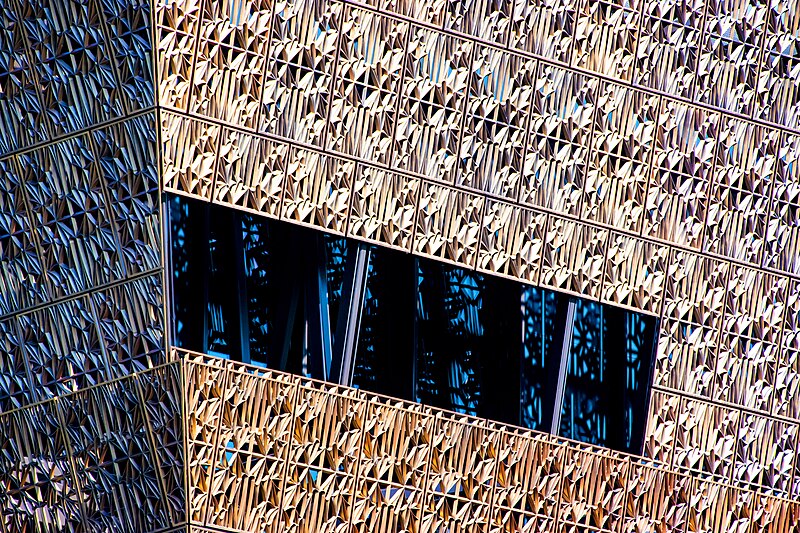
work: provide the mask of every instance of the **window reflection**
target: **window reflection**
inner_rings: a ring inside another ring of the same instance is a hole
[[[365,244],[222,207],[174,196],[170,197],[173,339],[184,348],[359,387],[366,390],[543,431],[555,431],[563,437],[632,452],[640,451],[657,323],[656,318],[581,299],[382,248],[370,248],[360,272],[354,271],[356,249]],[[346,320],[355,321],[351,373],[335,373],[346,356],[342,340]],[[363,292],[353,291],[355,281],[363,279]],[[356,302],[350,294],[364,294]]]

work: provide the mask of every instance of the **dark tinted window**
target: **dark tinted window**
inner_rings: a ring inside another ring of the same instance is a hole
[[[559,434],[564,437],[628,451],[640,450],[657,324],[655,318],[421,258],[282,223],[201,202],[171,196],[169,206],[171,220],[174,342],[186,348],[337,382],[477,416]]]

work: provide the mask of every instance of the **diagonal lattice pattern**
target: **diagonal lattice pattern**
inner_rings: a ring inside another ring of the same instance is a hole
[[[8,0],[0,2],[0,504],[2,529],[12,531],[161,530],[187,522],[180,530],[356,530],[639,531],[662,528],[681,531],[792,531],[800,520],[795,502],[800,495],[800,461],[797,456],[800,409],[800,176],[800,6],[791,1],[441,0],[230,0]],[[268,372],[207,362],[168,364],[165,327],[160,196],[163,189],[660,316],[661,324],[644,460],[559,441],[550,437]]]
[[[183,422],[180,373],[176,365],[163,366],[0,415],[0,429],[3,433],[1,451],[3,492],[0,498],[0,522],[4,531],[123,531],[136,532],[160,530],[184,521],[185,495],[183,467]]]
[[[754,490],[692,475],[659,460],[647,460],[462,415],[186,352],[184,356],[188,424],[186,465],[190,488],[190,522],[199,526],[245,531],[382,531],[387,530],[440,531],[599,531],[687,530],[694,526],[703,531],[791,531],[800,518],[798,504]],[[793,445],[795,436],[775,427],[764,433],[783,450]],[[737,450],[736,468],[753,469],[741,462],[748,452]],[[718,431],[727,432],[722,415]]]
[[[161,1],[155,6],[161,139],[166,139],[162,164],[165,190],[336,233],[661,317],[646,455],[738,485],[768,487],[783,495],[798,496],[786,473],[798,468],[795,452],[786,450],[798,428],[796,323],[798,291],[798,127],[798,6],[787,2],[708,1],[688,2],[495,1],[461,2],[420,1],[214,2],[195,0],[183,6]],[[238,96],[223,110],[219,100],[236,86]],[[773,436],[752,440],[762,429]],[[231,43],[216,49],[210,42]]]

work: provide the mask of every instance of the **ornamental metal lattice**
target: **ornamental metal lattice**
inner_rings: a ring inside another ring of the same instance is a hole
[[[147,530],[222,528],[351,529],[570,530],[669,529],[790,531],[798,525],[800,375],[800,3],[785,0],[595,1],[293,0],[1,0],[0,7],[0,515],[8,531]],[[165,275],[161,196],[166,191],[396,249],[661,318],[643,460],[450,414],[280,375],[213,364],[170,361],[168,316],[171,275]]]

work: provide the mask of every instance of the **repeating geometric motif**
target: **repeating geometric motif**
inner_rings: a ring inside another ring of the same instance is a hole
[[[61,297],[83,291],[124,277],[117,233],[111,219],[112,215],[105,194],[105,184],[96,164],[97,159],[91,148],[90,139],[85,134],[23,154],[18,159],[30,211],[38,233],[44,269],[54,297]]]
[[[0,156],[108,122],[154,106],[153,59],[150,16],[151,3],[139,0],[36,0],[31,2],[6,1],[0,9],[3,30],[0,36],[0,64],[4,73],[0,102]]]
[[[790,2],[700,1],[695,2],[483,1],[466,3],[437,1],[347,2],[332,0],[289,4],[195,2],[180,8],[169,2],[156,3],[160,101],[165,189],[544,287],[661,317],[645,453],[675,466],[746,486],[760,486],[795,498],[800,492],[787,473],[800,467],[791,448],[799,418],[800,350],[796,345],[800,187],[798,175],[800,8]],[[212,72],[204,51],[222,35],[247,55],[227,63],[215,55]],[[247,87],[228,109],[196,107],[233,86]],[[769,439],[744,439],[760,428],[772,432]],[[244,111],[258,99],[258,112]]]
[[[42,89],[40,93],[44,112],[48,116],[53,137],[68,134],[123,115],[125,110],[112,52],[104,34],[105,29],[100,10],[95,2],[75,0],[60,4],[60,8],[53,9],[54,3],[46,0],[19,3],[18,9],[27,40],[29,53],[36,77]]]
[[[8,317],[0,321],[0,411],[5,411],[73,392],[162,364],[166,359],[163,319],[163,307],[160,274],[137,279],[84,296],[59,302],[50,306]]]
[[[43,108],[37,87],[37,79],[28,50],[28,43],[20,16],[11,2],[5,2],[0,9],[2,33],[0,33],[0,64],[5,75],[3,79],[2,90],[3,97],[0,101],[0,115],[2,122],[0,133],[0,153],[4,154],[49,139],[50,135],[46,125],[48,119]]]
[[[795,531],[800,521],[800,505],[760,486],[758,476],[776,476],[786,459],[766,463],[753,445],[753,438],[764,438],[784,456],[796,448],[797,431],[748,415],[737,438],[714,440],[713,432],[724,432],[738,418],[722,411],[704,417],[700,403],[679,409],[680,441],[697,439],[711,447],[710,462],[717,473],[730,469],[748,471],[749,482],[733,486],[714,476],[696,475],[695,455],[676,446],[676,455],[688,470],[654,459],[644,459],[523,429],[211,357],[180,351],[172,363],[0,414],[0,467],[5,483],[0,502],[4,530],[72,531],[83,528],[128,531],[160,531],[187,520],[192,531],[220,530],[333,531],[342,528],[365,532],[390,528],[425,532],[446,529],[461,531],[636,531],[650,529],[717,531]],[[788,472],[796,484],[798,472]]]
[[[107,126],[94,126],[86,132],[15,155],[0,159],[0,250],[0,285],[4,289],[0,295],[0,316],[10,315],[35,306],[156,271],[161,265],[160,201],[156,146],[155,113],[148,113]]]
[[[39,115],[36,107],[3,111],[3,119],[25,127],[28,120],[36,121],[40,134],[4,135],[3,153],[35,144],[32,149],[3,156],[0,166],[0,330],[0,404],[3,452],[1,529],[6,531],[157,530],[180,521],[185,505],[182,467],[180,416],[160,416],[177,438],[155,441],[146,430],[150,424],[139,400],[139,386],[129,379],[99,389],[97,385],[162,364],[166,359],[164,331],[159,194],[153,113],[107,124],[121,117],[127,102],[110,79],[113,70],[103,56],[98,16],[93,3],[62,3],[55,9],[29,4],[24,5],[25,29],[37,34],[36,71],[17,73],[23,77],[50,76],[41,96],[47,115]],[[133,70],[127,95],[141,107],[152,107],[152,78],[149,68],[135,65],[149,62],[149,27],[133,12],[130,28],[118,21],[117,46],[116,62],[127,62]],[[172,464],[163,463],[171,481],[162,481],[156,454],[175,456]],[[64,107],[66,101],[84,99],[84,107]],[[19,26],[9,25],[14,39],[20,39]],[[177,383],[173,383],[171,400],[177,400]],[[107,17],[118,7],[105,4]],[[46,145],[36,144],[49,137],[55,141]],[[80,128],[72,137],[57,138]],[[147,12],[147,5],[130,9]],[[97,65],[86,57],[98,56]]]
[[[0,214],[0,319],[3,323],[2,386],[0,405],[2,411],[72,392],[165,362],[161,279],[148,277],[161,269],[160,189],[156,148],[155,93],[150,2],[137,0],[82,0],[21,2],[10,0],[0,7],[3,28],[0,32]]]
[[[0,159],[0,321],[2,325],[0,412],[64,394],[166,362],[163,309],[160,191],[157,162],[155,113],[149,112],[108,125],[97,124],[78,134]]]
[[[0,434],[4,530],[159,529],[181,521],[239,529],[325,530],[337,527],[522,531],[639,529],[790,531],[800,520],[797,505],[775,495],[800,498],[800,460],[796,457],[800,396],[800,301],[798,139],[800,128],[800,8],[795,2],[729,0],[708,2],[483,0],[468,3],[433,0],[273,2],[267,1],[158,0],[155,4],[136,0],[9,1],[0,11],[0,192]],[[165,361],[159,174],[165,189],[661,316],[661,327],[644,460],[327,385],[208,363],[148,369]],[[259,412],[274,426],[261,433],[242,416]],[[375,416],[406,425],[402,431],[376,423]]]
[[[531,431],[277,372],[265,370],[180,350],[188,404],[196,453],[187,456],[191,529],[197,530],[257,531],[442,531],[644,531],[648,530],[749,531],[796,531],[800,520],[798,503],[774,495],[772,490],[760,488],[756,476],[773,476],[784,460],[766,463],[753,453],[752,438],[763,434],[774,448],[790,454],[797,440],[796,430],[768,425],[740,432],[740,442],[731,438],[731,457],[715,461],[720,468],[747,470],[751,481],[737,486],[656,460],[639,458]],[[693,420],[707,420],[704,431],[726,431],[713,423],[729,424],[730,416],[719,412],[714,419],[697,417]],[[766,417],[758,417],[746,424],[766,424]],[[679,422],[691,433],[692,421]]]
[[[442,181],[456,188],[454,192],[423,184],[415,207],[419,222],[406,249],[475,268],[481,232],[448,229],[468,222],[452,217],[473,206],[479,220],[487,199],[495,195],[509,198],[514,215],[523,216],[520,202],[551,218],[582,218],[601,231],[601,248],[635,255],[636,240],[619,249],[600,228],[613,226],[629,236],[641,235],[659,242],[659,257],[669,257],[671,249],[701,249],[707,255],[796,273],[784,263],[794,263],[793,219],[786,220],[794,194],[785,184],[775,196],[776,180],[793,171],[794,138],[778,128],[732,117],[721,101],[717,112],[653,92],[647,83],[639,89],[614,84],[592,73],[609,74],[622,81],[631,78],[617,69],[636,70],[634,58],[603,57],[594,67],[593,50],[632,50],[627,9],[638,18],[644,6],[580,5],[555,17],[573,34],[573,59],[561,67],[541,62],[524,47],[512,54],[481,45],[469,35],[490,33],[505,47],[515,30],[513,10],[503,4],[472,7],[488,11],[492,31],[446,4],[395,6],[378,12],[333,1],[278,7],[257,3],[221,5],[205,2],[184,6],[180,14],[173,3],[157,5],[162,60],[199,50],[184,60],[185,66],[163,65],[161,106],[247,130],[221,129],[219,123],[162,112],[165,188],[230,204],[215,192],[237,190],[237,206],[343,233],[350,212],[312,216],[321,203],[347,212],[360,196],[354,185],[377,187],[357,176],[381,176],[385,164],[409,185],[420,179]],[[702,12],[695,23],[708,46],[729,50],[728,41],[746,46],[747,36],[714,38],[730,21],[748,28],[765,17],[766,9],[744,15],[739,5],[724,5],[716,19]],[[551,286],[658,314],[662,306],[660,283],[648,287],[639,304],[612,295],[614,290],[576,280]],[[206,101],[222,97],[243,82],[252,88],[233,91],[246,100],[246,112]],[[428,221],[425,189],[446,201],[441,223]],[[289,151],[300,157],[295,168],[290,157],[274,171],[255,163]],[[184,71],[189,84],[209,96],[169,96],[183,83],[173,77]],[[272,190],[271,199],[242,203],[242,187]],[[727,72],[730,57],[715,66],[700,53],[698,66]],[[205,49],[229,54],[206,67]],[[415,25],[397,18],[392,12],[416,13]],[[280,190],[286,190],[290,205],[275,206]],[[310,176],[302,179],[300,199],[295,187],[297,172]],[[462,241],[457,249],[448,249],[445,243],[455,237]],[[677,8],[658,17],[683,17]],[[319,184],[305,182],[315,175],[326,176]],[[463,195],[471,189],[480,194],[473,201]],[[332,188],[332,198],[313,197]],[[319,171],[322,161],[338,170]],[[290,176],[279,182],[282,166]],[[380,240],[394,246],[392,235]],[[544,285],[549,280],[523,278]],[[428,26],[440,19],[441,30]],[[574,66],[593,72],[575,73]]]
[[[0,496],[0,525],[4,531],[116,531],[137,532],[162,530],[185,520],[185,490],[183,474],[183,434],[181,384],[177,379],[179,369],[172,364],[91,387],[31,406],[0,414],[0,468],[4,488]],[[172,392],[165,397],[160,390],[166,384]],[[166,455],[176,459],[172,463],[164,462]]]

